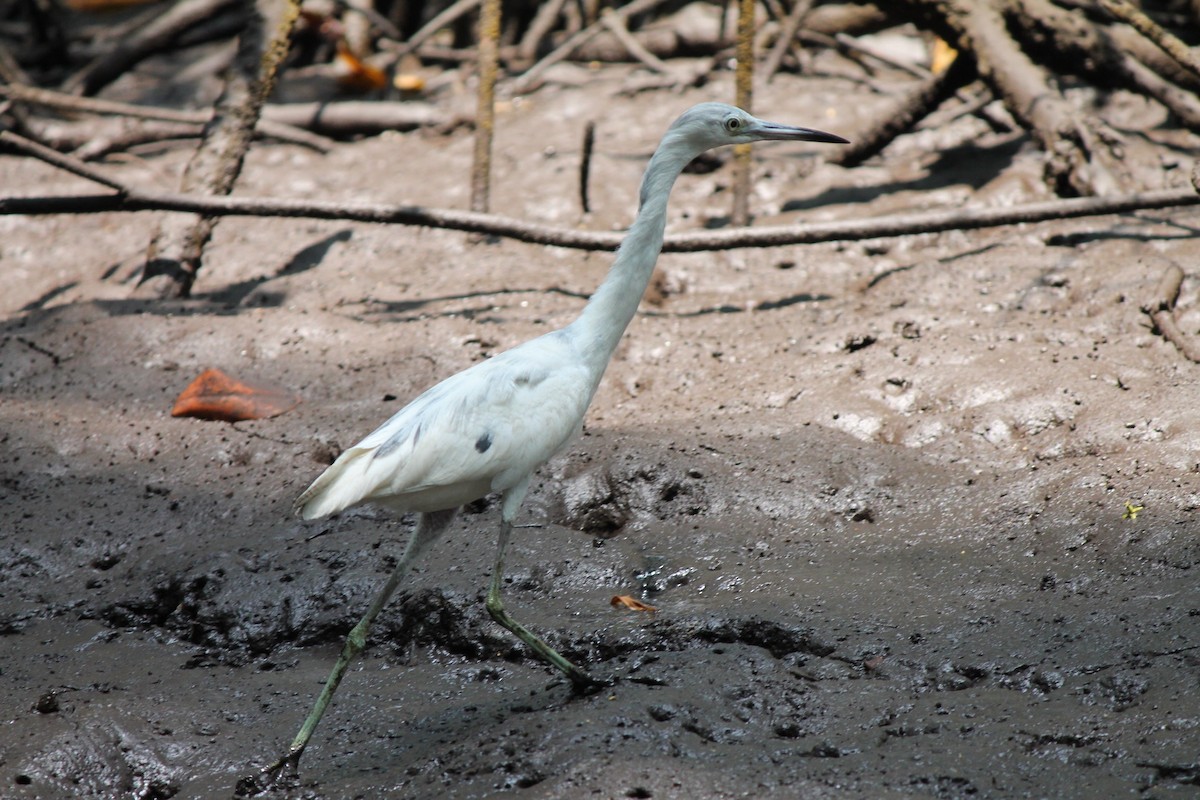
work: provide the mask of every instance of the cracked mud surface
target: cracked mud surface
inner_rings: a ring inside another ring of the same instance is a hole
[[[518,797],[1195,797],[1200,789],[1200,523],[1200,369],[1152,332],[1141,309],[1169,262],[1194,271],[1200,214],[1192,209],[881,241],[662,257],[660,293],[633,322],[571,453],[543,469],[523,510],[510,559],[505,599],[512,614],[613,687],[582,698],[489,620],[483,605],[498,510],[486,502],[464,512],[386,610],[303,759],[297,796]],[[606,270],[610,256],[477,240],[451,232],[310,221],[222,220],[193,300],[166,304],[128,301],[128,276],[153,222],[147,215],[0,219],[4,317],[0,329],[0,684],[4,697],[0,795],[16,798],[230,796],[238,779],[278,757],[304,716],[347,632],[399,556],[409,524],[368,507],[304,526],[288,517],[291,501],[328,462],[433,381],[571,319]],[[720,97],[724,86],[620,96],[629,68],[607,68],[585,84],[548,88],[499,116],[493,208],[520,218],[603,229],[628,223],[643,163],[670,119],[693,102]],[[853,171],[813,166],[803,145],[756,148],[758,222],[845,219],[913,208],[1040,199],[1037,159],[1027,140],[998,135],[965,117],[896,142],[884,160]],[[276,144],[254,149],[240,191],[465,206],[471,140],[457,135],[396,135],[345,145],[326,157]],[[206,366],[283,385],[304,397],[292,413],[238,426],[169,417],[172,399]],[[882,101],[846,80],[783,77],[757,100],[763,116],[848,133]],[[1182,154],[1197,143],[1120,94],[1100,110],[1130,134],[1130,154],[1155,186],[1187,183]],[[682,178],[672,198],[672,231],[718,222],[728,210],[728,168]],[[591,216],[582,222],[575,207],[578,141],[599,103],[607,109],[598,129]],[[82,183],[37,163],[3,158],[6,190],[80,192]],[[151,183],[177,171],[187,153],[171,148],[107,167],[132,182]],[[1178,307],[1184,331],[1200,328],[1196,285],[1189,279]],[[657,607],[653,616],[612,609],[611,595],[631,594]]]

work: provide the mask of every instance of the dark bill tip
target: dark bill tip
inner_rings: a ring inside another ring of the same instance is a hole
[[[838,135],[818,130],[767,122],[760,122],[751,132],[763,140],[781,140],[804,141],[839,144],[848,144],[850,141]]]

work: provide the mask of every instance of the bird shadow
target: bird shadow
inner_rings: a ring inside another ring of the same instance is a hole
[[[297,251],[288,262],[272,275],[258,277],[241,281],[213,291],[193,295],[194,298],[231,306],[239,306],[254,292],[253,304],[264,307],[281,305],[285,296],[283,292],[255,292],[264,284],[276,279],[304,273],[320,265],[334,245],[348,241],[352,236],[352,229],[346,228],[323,238]]]
[[[792,212],[839,205],[862,204],[886,194],[904,191],[922,192],[966,184],[973,190],[978,190],[1009,167],[1028,138],[1023,136],[1006,139],[988,147],[968,143],[941,150],[926,167],[922,176],[911,180],[867,185],[833,187],[813,197],[792,199],[784,202],[780,212]]]
[[[344,229],[319,240],[297,251],[287,263],[271,275],[257,277],[207,292],[194,293],[186,299],[137,298],[101,299],[91,301],[111,315],[127,315],[150,314],[168,316],[232,315],[237,313],[244,302],[253,295],[254,305],[267,306],[281,306],[285,296],[284,292],[268,292],[258,291],[263,285],[279,278],[300,274],[319,266],[334,245],[349,240],[352,235],[351,229]],[[106,271],[104,278],[110,277],[118,267],[113,267]]]

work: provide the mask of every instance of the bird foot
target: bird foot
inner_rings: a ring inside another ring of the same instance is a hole
[[[284,791],[295,788],[298,783],[298,763],[302,750],[290,752],[285,756],[256,774],[243,777],[236,784],[234,795],[237,798],[256,797],[272,791]]]

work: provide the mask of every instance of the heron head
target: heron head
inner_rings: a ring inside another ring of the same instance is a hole
[[[845,138],[818,130],[763,121],[736,107],[721,103],[709,102],[694,106],[682,114],[670,127],[685,143],[700,152],[723,145],[741,144],[767,140],[782,140],[833,143],[849,143]]]

